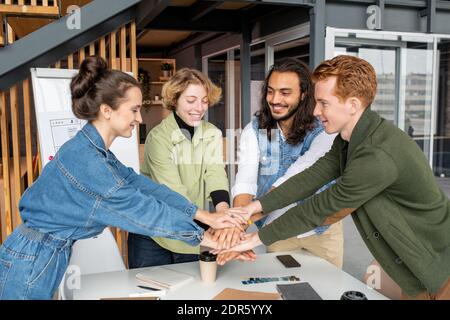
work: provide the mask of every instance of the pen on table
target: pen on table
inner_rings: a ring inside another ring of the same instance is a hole
[[[150,290],[153,291],[161,291],[161,289],[157,289],[145,286],[138,285],[137,287],[144,289]]]

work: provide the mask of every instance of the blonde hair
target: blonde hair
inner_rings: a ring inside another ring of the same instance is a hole
[[[176,72],[167,83],[165,83],[162,89],[162,102],[166,108],[172,111],[176,109],[178,99],[190,84],[195,84],[203,86],[207,92],[208,102],[209,106],[213,106],[219,102],[221,98],[221,88],[217,86],[205,75],[198,70],[187,68],[183,68]]]
[[[371,64],[364,60],[359,58],[347,55],[340,55],[332,59],[324,61],[314,71],[312,76],[314,83],[332,77],[337,77],[335,88],[334,90],[336,95],[341,101],[351,97],[356,97],[360,99],[365,107],[369,106],[373,101],[375,97],[377,89],[377,84],[376,73]]]

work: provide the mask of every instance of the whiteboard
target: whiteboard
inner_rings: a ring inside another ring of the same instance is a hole
[[[32,68],[31,72],[36,116],[38,131],[42,165],[43,167],[52,159],[55,154],[64,143],[75,135],[84,125],[88,121],[77,119],[74,115],[71,108],[72,100],[71,102],[70,84],[72,77],[76,75],[79,70],[67,69],[37,68]],[[139,150],[137,132],[137,128],[135,127],[130,138],[117,137],[109,148],[123,164],[134,169],[139,174]]]

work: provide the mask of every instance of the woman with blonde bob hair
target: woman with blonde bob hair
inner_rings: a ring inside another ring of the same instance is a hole
[[[207,97],[209,106],[213,106],[220,102],[222,90],[217,86],[205,75],[201,72],[195,69],[183,68],[178,71],[162,88],[162,94],[164,106],[171,111],[175,111],[177,106],[178,100],[180,96],[187,88],[191,84],[201,85],[204,89]]]
[[[210,79],[198,70],[184,68],[175,73],[173,77],[163,86],[162,95],[164,106],[172,111],[168,117],[150,131],[147,137],[145,145],[144,162],[141,168],[143,174],[179,193],[200,207],[204,207],[206,201],[212,201],[216,211],[222,211],[229,208],[229,200],[228,181],[223,162],[222,137],[221,131],[212,124],[202,120],[209,107],[218,103],[221,98],[221,89],[212,83]],[[136,234],[130,234],[128,240],[130,268],[136,268],[193,261],[198,260],[199,246],[193,247],[177,240],[159,237],[152,237]]]

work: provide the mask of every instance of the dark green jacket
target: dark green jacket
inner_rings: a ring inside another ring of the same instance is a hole
[[[337,136],[330,151],[309,168],[293,177],[260,199],[264,212],[268,213],[298,200],[308,198],[304,203],[291,209],[281,217],[259,231],[259,235],[263,243],[267,245],[279,240],[288,238],[310,230],[321,225],[335,222],[347,215],[351,214],[359,232],[371,252],[385,270],[409,296],[414,296],[425,290],[434,293],[443,285],[450,275],[450,210],[449,201],[446,196],[439,188],[425,156],[416,143],[403,132],[368,108],[363,114],[354,129],[349,143]],[[337,183],[321,193],[311,197],[319,187],[338,177]]]

